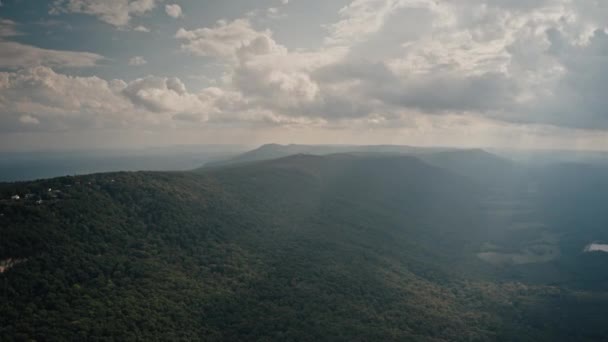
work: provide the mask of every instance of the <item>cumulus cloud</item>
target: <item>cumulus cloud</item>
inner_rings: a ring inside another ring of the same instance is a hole
[[[339,11],[336,22],[325,25],[326,34],[315,48],[299,48],[295,42],[281,41],[258,20],[253,17],[219,21],[211,25],[178,29],[174,36],[183,52],[223,68],[222,75],[213,81],[214,86],[193,93],[178,78],[150,76],[130,81],[72,77],[56,73],[50,68],[34,68],[40,65],[55,67],[94,65],[101,56],[36,49],[0,39],[0,66],[13,69],[27,68],[0,76],[3,112],[10,112],[14,123],[28,126],[46,127],[52,114],[69,121],[58,113],[81,113],[81,122],[119,125],[218,122],[254,122],[263,125],[298,125],[344,127],[354,126],[387,127],[444,123],[448,126],[462,118],[471,127],[483,127],[488,121],[496,125],[529,124],[584,129],[608,129],[607,98],[602,92],[607,78],[608,38],[605,21],[607,12],[593,0],[462,0],[446,1],[424,0],[354,0]],[[131,18],[148,12],[159,2],[151,0],[99,2],[84,0],[57,0],[52,5],[53,11],[87,13],[118,27],[127,27]],[[0,38],[19,34],[13,22],[0,22]],[[167,4],[164,11],[173,18],[182,15],[180,6]],[[46,82],[18,83],[18,79],[31,77],[44,73]],[[275,7],[259,13],[281,14],[278,1]],[[128,64],[141,65],[146,61],[135,56]],[[90,102],[83,91],[93,92]]]
[[[126,27],[133,16],[140,16],[150,11],[156,7],[156,0],[106,0],[102,1],[94,0],[56,0],[51,4],[50,14],[71,13],[80,13],[95,16],[100,20],[117,27]]]
[[[214,88],[203,89],[200,93],[191,93],[179,78],[165,78],[150,76],[127,82],[117,79],[108,81],[95,76],[87,77],[76,77],[58,73],[47,67],[38,66],[14,72],[0,72],[0,125],[3,130],[22,130],[34,128],[38,130],[55,130],[81,128],[169,127],[178,119],[185,117],[201,122],[207,121],[209,117],[221,111],[218,106],[230,109],[232,100],[221,90]]]
[[[3,122],[7,121],[5,127],[10,127],[11,120],[15,119],[24,124],[31,124],[35,121],[49,129],[57,129],[72,124],[78,125],[86,123],[93,125],[106,119],[117,118],[121,116],[130,109],[129,103],[116,94],[124,85],[114,82],[108,82],[97,77],[72,77],[57,73],[47,67],[38,66],[21,70],[17,72],[2,72],[0,79],[4,80],[0,98],[0,102]]]
[[[180,5],[176,4],[169,4],[165,5],[165,11],[167,15],[173,18],[178,18],[183,16],[182,9]]]
[[[198,29],[190,31],[180,30],[175,37],[179,39],[187,39],[190,43],[182,45],[183,49],[199,56],[212,57],[226,63],[227,71],[223,84],[224,88],[233,93],[240,94],[243,107],[238,109],[247,112],[247,115],[237,115],[238,120],[261,121],[270,124],[302,124],[317,120],[324,115],[323,100],[320,87],[312,78],[312,71],[335,60],[342,55],[343,49],[328,49],[312,52],[293,52],[275,41],[270,30],[256,30],[247,19],[238,19],[232,22],[221,21],[215,27]],[[255,117],[254,113],[260,117]]]
[[[129,64],[131,66],[141,66],[147,64],[147,61],[141,56],[135,56],[131,58],[130,57],[128,65]]]
[[[237,51],[242,47],[248,45],[257,38],[271,35],[270,30],[260,32],[251,27],[251,23],[246,19],[239,19],[229,22],[220,20],[215,27],[207,28],[201,28],[193,30],[179,29],[175,36],[179,40],[186,41],[181,46],[182,50],[186,51],[198,56],[222,58],[235,56]]]
[[[132,103],[149,111],[160,113],[176,113],[199,114],[210,110],[207,102],[202,101],[199,96],[188,92],[183,82],[177,78],[165,78],[149,76],[129,83],[122,92]]]
[[[231,82],[238,90],[250,96],[258,102],[264,102],[266,106],[272,106],[286,109],[290,108],[295,109],[298,105],[313,102],[319,94],[319,86],[312,80],[308,70],[313,67],[307,63],[314,63],[312,59],[307,61],[294,54],[290,54],[284,46],[277,44],[269,35],[261,35],[246,45],[240,47],[237,52],[238,61],[233,70]]]
[[[604,81],[607,40],[601,17],[589,9],[595,5],[592,1],[581,2],[536,0],[532,1],[480,0],[435,1],[429,0],[355,0],[339,11],[340,20],[326,26],[327,32],[324,45],[314,50],[291,50],[275,41],[271,31],[254,28],[248,20],[221,21],[213,27],[177,31],[176,38],[186,41],[181,48],[197,56],[214,57],[224,61],[227,75],[225,86],[241,93],[248,102],[269,112],[296,117],[315,117],[334,122],[350,118],[371,118],[391,121],[408,112],[449,115],[454,114],[483,116],[503,122],[545,124],[579,128],[608,127],[608,116],[601,111],[608,105],[601,93]]]

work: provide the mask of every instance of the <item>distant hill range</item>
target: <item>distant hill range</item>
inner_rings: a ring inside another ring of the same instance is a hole
[[[323,156],[337,154],[348,154],[361,156],[374,155],[413,156],[431,165],[450,170],[457,173],[480,181],[491,182],[502,182],[518,177],[523,171],[513,162],[481,149],[462,149],[438,147],[420,147],[399,145],[294,145],[266,144],[258,148],[225,160],[209,162],[202,168],[219,168],[227,166],[275,159],[299,154]]]
[[[399,145],[302,145],[292,144],[288,145],[272,144],[267,144],[255,149],[241,154],[229,159],[207,163],[204,167],[212,167],[256,161],[274,159],[298,154],[325,155],[343,153],[375,153],[398,154],[416,154],[447,151],[455,150],[450,148],[432,147],[418,147]]]

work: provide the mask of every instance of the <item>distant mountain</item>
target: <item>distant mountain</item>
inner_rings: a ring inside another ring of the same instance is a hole
[[[292,155],[305,154],[322,156],[327,155],[348,153],[361,156],[382,154],[397,156],[404,155],[417,157],[431,165],[446,169],[469,178],[487,183],[509,183],[516,182],[526,171],[517,163],[480,149],[462,149],[431,147],[419,147],[396,145],[363,145],[359,146],[353,145],[290,145],[268,144],[229,159],[210,162],[206,164],[204,168],[220,167],[280,158]]]
[[[470,174],[501,171],[503,160],[480,151],[459,151],[425,157],[358,151],[325,155],[302,154],[185,172],[124,172],[60,178],[0,185],[0,340],[132,340],[297,341],[600,341],[608,334],[606,311],[608,303],[608,253],[584,253],[585,243],[601,244],[607,237],[600,228],[608,224],[608,216],[599,214],[600,204],[588,212],[588,202],[608,197],[590,193],[591,187],[608,195],[608,182],[598,183],[600,170],[588,171],[586,181],[575,182],[570,168],[526,174],[537,187],[494,188]],[[568,196],[556,197],[562,182],[568,182],[566,189],[577,196],[570,202]],[[559,213],[552,212],[550,206],[559,206]]]
[[[412,154],[427,153],[453,150],[449,148],[420,147],[397,145],[295,145],[293,144],[289,145],[267,144],[255,149],[241,154],[232,158],[220,161],[211,162],[205,165],[207,167],[216,167],[226,165],[237,164],[255,161],[274,159],[298,154],[325,155],[343,153],[375,153],[398,154]]]
[[[472,179],[490,184],[513,182],[523,177],[526,171],[521,165],[488,152],[481,149],[470,149],[466,150],[456,150],[431,153],[426,153],[418,155],[419,158],[432,165],[449,170]]]

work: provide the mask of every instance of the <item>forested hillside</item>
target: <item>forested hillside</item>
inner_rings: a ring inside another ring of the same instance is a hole
[[[608,335],[606,274],[593,269],[595,279],[575,266],[581,263],[604,265],[608,258],[601,253],[589,255],[570,254],[560,237],[571,233],[565,227],[547,228],[564,219],[580,221],[580,215],[568,212],[565,201],[554,201],[549,189],[566,176],[560,171],[529,189],[536,175],[498,189],[444,166],[405,156],[336,154],[328,156],[295,155],[280,159],[187,172],[146,172],[101,174],[0,185],[0,285],[0,341],[110,340],[297,341],[402,341],[406,340],[429,341],[582,341],[600,340]],[[546,214],[547,204],[562,206],[561,218]],[[576,200],[586,201],[581,186]],[[590,228],[582,241],[593,236]]]

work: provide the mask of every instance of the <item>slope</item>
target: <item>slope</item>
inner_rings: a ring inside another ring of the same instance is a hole
[[[20,260],[0,276],[3,286],[0,322],[0,340],[225,340],[364,341],[371,340],[555,340],[560,337],[592,340],[607,331],[601,313],[607,298],[551,286],[495,281],[493,269],[474,256],[483,238],[483,214],[478,208],[486,190],[468,179],[410,157],[340,154],[328,156],[297,155],[280,159],[195,172],[104,174],[0,185],[1,199],[16,193],[43,197],[41,205],[32,199],[0,202],[0,260]],[[555,309],[568,303],[571,314],[554,316]],[[576,319],[579,326],[562,324]]]

